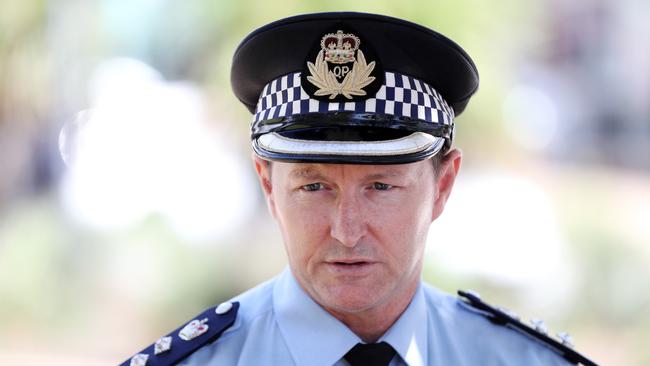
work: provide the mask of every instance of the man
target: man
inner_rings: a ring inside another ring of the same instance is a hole
[[[455,43],[434,31],[406,21],[377,15],[353,13],[327,13],[298,16],[274,22],[253,32],[239,46],[233,59],[232,82],[235,95],[255,114],[252,129],[254,165],[270,211],[281,229],[290,267],[275,278],[199,316],[125,362],[131,365],[324,365],[559,365],[571,363],[594,364],[568,347],[568,339],[556,340],[543,333],[543,324],[528,327],[506,313],[482,302],[476,294],[461,292],[457,299],[421,282],[423,252],[430,224],[442,213],[461,164],[462,152],[452,147],[454,117],[462,112],[478,86],[478,71],[469,56]]]

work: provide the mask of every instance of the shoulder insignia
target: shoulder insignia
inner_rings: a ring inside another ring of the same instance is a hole
[[[159,339],[153,344],[138,353],[122,363],[120,366],[162,366],[175,365],[203,346],[218,339],[223,332],[234,324],[239,306],[238,302],[227,302],[215,307],[210,308],[189,322],[175,330],[166,336]]]
[[[465,291],[459,290],[458,294],[461,299],[461,303],[479,311],[476,311],[485,316],[492,322],[499,325],[505,326],[520,332],[536,340],[560,355],[570,362],[577,365],[592,366],[598,366],[598,365],[573,349],[571,342],[571,337],[566,333],[558,333],[559,340],[548,335],[546,328],[543,322],[539,320],[535,320],[531,321],[532,327],[520,321],[518,317],[507,310],[492,306],[482,301],[479,295],[471,291]]]

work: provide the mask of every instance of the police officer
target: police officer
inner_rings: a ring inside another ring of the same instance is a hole
[[[290,266],[275,278],[200,315],[124,362],[124,365],[307,365],[311,366],[378,365],[550,365],[595,364],[570,348],[567,335],[557,338],[547,335],[542,323],[526,325],[504,311],[483,302],[477,294],[460,291],[458,297],[448,295],[421,281],[424,246],[431,222],[442,213],[461,163],[461,152],[452,147],[455,117],[462,113],[478,86],[478,72],[473,62],[461,47],[442,35],[417,24],[385,16],[356,13],[322,13],[291,17],[266,25],[247,36],[235,51],[231,77],[235,95],[254,114],[251,134],[255,168],[269,209],[281,229]]]

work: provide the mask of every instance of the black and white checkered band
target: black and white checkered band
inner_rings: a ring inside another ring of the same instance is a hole
[[[359,113],[372,113],[390,115],[397,117],[408,117],[431,123],[453,124],[454,112],[436,90],[426,83],[412,77],[392,72],[386,72],[384,82],[375,96],[364,100],[343,103],[322,101],[310,98],[301,86],[300,72],[286,75],[276,79],[266,85],[263,90],[259,99],[254,117],[254,122],[262,121],[301,114],[349,111]]]

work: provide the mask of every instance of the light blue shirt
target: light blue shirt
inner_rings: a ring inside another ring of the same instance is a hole
[[[277,277],[233,299],[240,302],[240,308],[235,323],[216,341],[198,350],[179,365],[221,365],[256,366],[263,365],[348,366],[347,362],[341,358],[355,345],[361,342],[360,338],[311,299],[297,283],[290,270],[286,269]],[[567,365],[568,362],[541,344],[511,329],[494,324],[461,301],[422,282],[405,312],[379,340],[388,343],[397,351],[389,366],[460,365]]]

